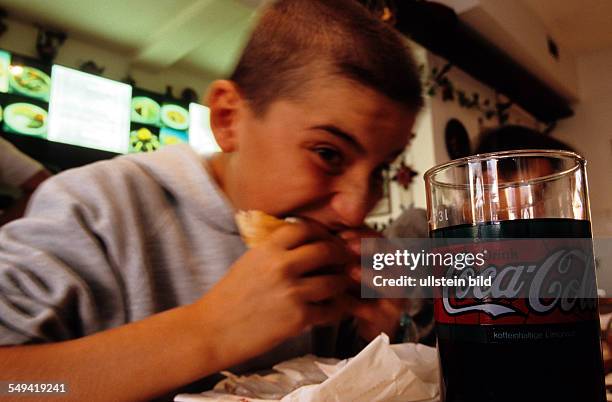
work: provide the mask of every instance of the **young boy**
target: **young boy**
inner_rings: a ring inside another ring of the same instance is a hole
[[[397,34],[354,1],[284,0],[273,3],[262,16],[230,80],[214,82],[208,92],[212,128],[223,153],[204,161],[186,146],[171,147],[150,155],[132,155],[66,172],[48,181],[35,195],[26,218],[7,225],[0,234],[0,344],[0,380],[21,381],[52,380],[68,382],[70,398],[89,401],[149,399],[228,367],[256,368],[311,351],[312,341],[308,328],[335,322],[351,314],[356,320],[358,334],[367,342],[382,331],[393,334],[401,314],[397,304],[386,300],[364,302],[349,296],[350,277],[329,267],[350,265],[356,257],[346,243],[357,238],[365,217],[381,195],[381,172],[405,148],[416,113],[421,106],[420,83],[411,59]],[[298,224],[278,228],[265,243],[247,251],[237,231],[233,216],[237,210],[260,210],[278,217],[300,217]]]

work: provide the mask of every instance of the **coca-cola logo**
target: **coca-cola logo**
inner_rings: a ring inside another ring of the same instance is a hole
[[[479,275],[485,278],[491,278],[491,286],[442,287],[442,304],[446,313],[451,316],[461,315],[476,312],[482,312],[494,318],[510,315],[526,316],[531,312],[538,314],[548,314],[555,310],[567,313],[577,310],[591,310],[596,308],[596,283],[594,275],[594,261],[592,253],[583,249],[560,249],[551,253],[539,263],[515,263],[504,266],[491,265],[481,270],[474,268],[465,268],[459,277],[465,279]],[[526,306],[528,311],[520,308],[518,303],[512,302],[522,298],[526,301],[520,306]],[[445,273],[448,278],[455,277],[455,273],[449,270]]]

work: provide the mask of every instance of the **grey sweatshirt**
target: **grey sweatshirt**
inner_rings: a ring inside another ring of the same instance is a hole
[[[186,145],[178,145],[150,154],[129,155],[67,171],[46,181],[34,195],[25,218],[10,223],[0,230],[0,345],[9,345],[58,341],[77,338],[135,321],[174,307],[194,302],[220,280],[232,264],[246,250],[234,222],[232,207],[206,171],[204,160]],[[268,354],[243,366],[239,371],[264,367],[284,359],[309,352],[311,348],[310,335],[306,333],[287,342]],[[181,336],[181,330],[177,327],[176,336]]]

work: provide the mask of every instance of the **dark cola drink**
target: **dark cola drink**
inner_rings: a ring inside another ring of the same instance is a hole
[[[447,295],[435,299],[436,330],[441,366],[442,395],[445,402],[549,401],[554,402],[601,402],[606,401],[596,296],[574,300],[560,299],[538,307],[539,295],[526,295],[509,300],[460,300]],[[573,242],[591,238],[590,222],[586,220],[552,219],[521,219],[444,227],[431,232],[432,238],[466,238],[491,240],[500,239],[524,239],[517,243],[518,253],[507,253],[493,262],[498,266],[514,266],[525,262],[526,256],[539,261],[549,261],[559,254],[551,254],[561,246],[538,248],[538,239],[553,238],[565,247],[571,246]],[[477,309],[485,303],[502,306],[514,312],[493,316]],[[592,284],[594,289],[594,267],[590,264],[586,269],[592,269]],[[532,286],[531,292],[540,291]]]
[[[471,274],[492,279],[487,286],[470,285],[440,288],[434,300],[441,374],[443,402],[485,402],[525,401],[602,402],[606,400],[599,329],[596,280],[591,235],[586,160],[576,153],[556,150],[516,150],[477,155],[448,162],[430,169],[425,175],[430,236],[443,239],[442,248],[456,251],[457,247],[480,248],[487,257],[483,266],[463,269],[458,275]],[[445,275],[454,274],[450,269]]]

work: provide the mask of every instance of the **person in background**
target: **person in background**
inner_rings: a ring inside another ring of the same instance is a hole
[[[4,189],[9,193],[15,193],[18,195],[16,200],[11,203],[0,215],[0,226],[23,216],[28,202],[32,194],[41,183],[51,176],[51,173],[38,162],[34,160],[20,151],[12,144],[0,136],[0,189]]]
[[[359,285],[350,279],[360,274],[358,250],[348,245],[364,232],[364,218],[382,196],[383,172],[405,149],[416,115],[422,105],[420,77],[402,37],[353,0],[280,0],[269,4],[262,14],[230,79],[215,81],[207,93],[211,127],[222,152],[204,160],[186,145],[171,146],[154,153],[128,155],[63,172],[46,181],[33,196],[26,216],[0,230],[0,276],[12,280],[0,282],[0,360],[0,381],[55,379],[68,382],[67,400],[96,401],[146,400],[227,368],[239,373],[268,367],[279,361],[314,351],[311,328],[325,324],[339,329],[324,339],[333,346],[350,344],[336,323],[350,321],[355,336],[367,343],[382,332],[393,335],[399,327],[403,309],[393,300],[361,300],[351,292]],[[297,223],[282,226],[261,244],[247,250],[239,234],[234,215],[239,211],[259,210],[278,218],[297,217]]]
[[[548,135],[545,135],[536,130],[524,126],[516,125],[505,125],[496,128],[487,130],[482,133],[479,138],[473,154],[478,154],[503,151],[533,149],[556,150],[563,150],[573,152],[577,152],[571,147],[565,143]]]
[[[515,219],[519,217],[535,217],[545,212],[547,196],[543,196],[547,186],[529,185],[529,179],[544,177],[553,174],[557,167],[549,158],[537,157],[532,157],[522,161],[520,165],[512,158],[501,159],[497,164],[497,175],[486,175],[484,179],[495,180],[505,185],[500,189],[496,215],[501,219]],[[502,151],[535,149],[540,150],[557,150],[575,152],[573,148],[561,141],[530,128],[518,125],[506,125],[483,133],[480,137],[475,150],[477,154]],[[531,199],[538,199],[537,203],[532,203]],[[534,193],[539,193],[540,197],[534,197]]]

